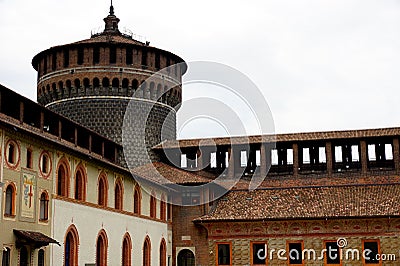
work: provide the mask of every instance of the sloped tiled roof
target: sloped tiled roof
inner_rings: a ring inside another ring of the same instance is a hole
[[[139,41],[133,39],[127,36],[122,35],[108,34],[97,34],[99,35],[95,35],[89,39],[83,40],[76,42],[72,43],[75,44],[94,43],[109,43],[111,42],[116,43],[120,43],[131,44],[140,45],[144,46],[145,44]]]
[[[159,144],[153,147],[155,149],[172,149],[188,147],[195,147],[199,146],[199,142],[203,146],[248,144],[266,142],[279,142],[302,141],[325,140],[333,139],[354,138],[376,137],[391,136],[400,136],[400,128],[395,128],[368,129],[362,130],[332,131],[320,132],[292,133],[288,134],[264,135],[249,136],[227,137],[203,139],[171,140]]]
[[[171,184],[203,184],[212,181],[208,178],[201,176],[191,172],[182,170],[172,166],[159,162],[153,162],[155,163],[145,165],[132,169],[131,173],[140,177],[144,179],[164,185]]]
[[[343,186],[321,187],[311,187],[279,189],[278,188],[249,191],[243,190],[230,192],[219,200],[216,206],[210,213],[195,220],[197,222],[252,220],[301,219],[336,218],[345,217],[347,218],[358,217],[400,216],[400,182],[395,184],[379,185],[363,185]]]

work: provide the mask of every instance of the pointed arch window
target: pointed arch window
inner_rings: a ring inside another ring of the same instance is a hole
[[[102,230],[99,234],[97,238],[96,245],[96,265],[101,266],[107,266],[107,257],[108,241],[107,236],[104,230]]]
[[[152,194],[150,198],[150,217],[152,218],[156,218],[156,199],[153,193]]]
[[[98,185],[98,204],[102,206],[107,206],[108,185],[107,179],[105,174],[101,174],[99,178]]]
[[[14,185],[15,184],[9,184],[6,189],[6,194],[5,205],[4,216],[9,217],[14,217],[15,215],[15,203],[16,189]]]
[[[134,213],[137,214],[141,214],[141,196],[140,187],[138,185],[135,187],[134,196]]]
[[[115,209],[120,210],[122,210],[123,206],[123,188],[122,181],[119,179],[118,179],[115,185],[115,195],[114,193],[115,199]]]
[[[69,188],[69,168],[68,164],[66,160],[61,160],[61,161],[59,164],[57,172],[57,195],[61,196],[66,197],[68,196]]]
[[[166,202],[165,197],[166,196],[162,195],[160,203],[160,219],[164,221],[166,221]]]
[[[160,248],[159,253],[160,251],[159,258],[160,259],[159,264],[160,266],[164,266],[168,265],[166,263],[167,250],[166,249],[166,243],[164,239],[165,238],[163,238],[160,245]]]
[[[150,266],[151,264],[151,245],[150,238],[147,236],[144,243],[143,248],[143,266]]]
[[[126,233],[125,237],[124,235],[122,250],[122,266],[130,266],[132,265],[131,260],[132,248],[132,244],[131,239],[129,233]]]
[[[75,176],[75,198],[76,200],[85,201],[86,199],[86,175],[83,166],[78,166]]]
[[[67,266],[77,266],[78,264],[78,254],[79,236],[75,226],[71,225],[67,232],[65,239],[64,248],[64,265]]]
[[[42,192],[40,199],[40,212],[39,217],[40,221],[47,221],[48,219],[48,208],[49,198],[47,192]]]

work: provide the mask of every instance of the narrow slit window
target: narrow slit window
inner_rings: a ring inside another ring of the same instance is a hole
[[[385,156],[386,160],[393,160],[393,152],[392,145],[390,144],[385,144]]]
[[[117,52],[116,47],[111,47],[110,50],[110,64],[115,64],[116,62]]]
[[[289,165],[293,165],[293,149],[287,149],[287,164]]]
[[[335,146],[335,161],[336,163],[340,163],[343,162],[342,151],[342,147],[340,146]]]
[[[271,164],[274,165],[278,165],[278,151],[276,149],[272,149],[271,152]]]
[[[326,152],[325,147],[319,147],[319,163],[326,163]]]
[[[182,154],[181,157],[181,168],[187,168],[187,156],[186,154]]]
[[[26,166],[28,169],[32,169],[32,151],[28,149],[27,151],[26,162]]]
[[[308,148],[303,148],[303,164],[310,164],[310,149]]]
[[[375,144],[369,144],[368,147],[368,157],[369,161],[376,161],[376,149]]]
[[[246,167],[247,165],[247,151],[241,151],[240,155],[240,159],[241,167]]]
[[[211,168],[215,168],[217,167],[217,163],[216,152],[214,152],[210,154],[210,166]]]
[[[361,161],[359,159],[359,152],[358,145],[352,145],[351,148],[352,162],[357,162]]]
[[[10,143],[8,147],[8,161],[10,164],[14,164],[15,162],[15,145],[12,143]]]

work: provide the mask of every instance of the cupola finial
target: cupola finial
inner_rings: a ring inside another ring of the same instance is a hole
[[[111,0],[110,11],[110,15],[114,15],[114,12],[113,1]]]

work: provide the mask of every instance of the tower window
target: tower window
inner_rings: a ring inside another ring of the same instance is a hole
[[[142,67],[147,67],[147,52],[146,50],[142,50],[142,54],[141,63]]]
[[[68,67],[69,65],[69,50],[67,49],[66,48],[63,52],[63,65],[64,67]]]
[[[99,64],[100,62],[100,49],[99,47],[95,47],[93,50],[93,64]]]
[[[40,200],[40,218],[39,216],[40,221],[47,221],[48,219],[48,202],[49,202],[47,193],[45,192],[44,191],[41,195]]]
[[[82,65],[84,61],[84,50],[83,48],[79,48],[78,51],[78,59],[77,61],[78,65]]]
[[[132,65],[133,63],[133,53],[132,48],[126,48],[126,64],[128,65]]]
[[[115,64],[116,62],[116,58],[117,54],[116,47],[111,47],[110,50],[110,64]]]

